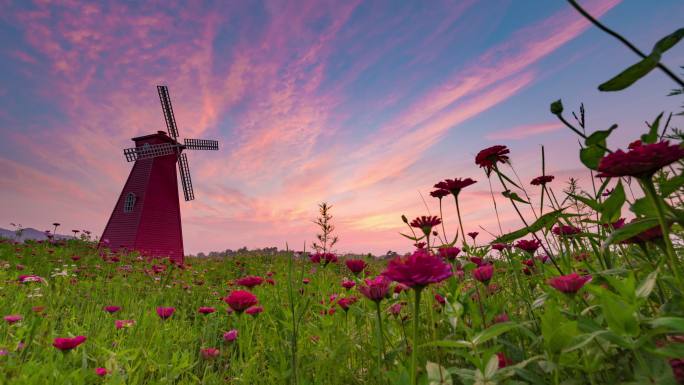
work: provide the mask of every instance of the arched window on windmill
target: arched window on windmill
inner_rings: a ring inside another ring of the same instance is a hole
[[[133,192],[129,192],[126,196],[125,198],[123,211],[126,213],[131,213],[135,205],[136,200],[136,196]]]

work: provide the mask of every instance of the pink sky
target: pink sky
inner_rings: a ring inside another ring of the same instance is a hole
[[[397,233],[407,230],[399,218],[438,213],[437,201],[428,196],[433,184],[445,178],[471,177],[479,181],[461,194],[466,231],[479,231],[482,243],[498,232],[486,176],[473,162],[478,150],[498,143],[510,146],[513,163],[524,185],[540,173],[540,144],[546,147],[547,172],[556,176],[553,188],[559,193],[570,176],[587,185],[590,178],[577,159],[578,140],[548,112],[549,102],[562,97],[568,111],[585,101],[592,130],[621,125],[609,144],[622,147],[644,129],[644,123],[664,109],[677,110],[679,101],[665,96],[673,85],[657,72],[623,93],[601,95],[595,87],[637,60],[625,47],[591,27],[563,2],[524,4],[508,0],[444,2],[237,2],[227,6],[162,2],[139,6],[71,1],[58,5],[41,1],[18,4],[0,2],[0,27],[3,31],[0,112],[0,227],[8,228],[10,221],[43,230],[56,220],[67,229],[88,229],[101,234],[131,166],[121,152],[132,144],[129,138],[165,129],[155,85],[168,84],[181,137],[218,139],[221,151],[188,153],[196,200],[181,203],[186,254],[247,247],[286,246],[300,248],[314,239],[317,202],[331,202],[340,240],[338,251],[370,252],[407,251],[412,246]],[[647,50],[656,40],[678,28],[684,4],[666,0],[657,8],[616,0],[582,1],[588,10]],[[505,232],[519,228],[520,222],[500,195],[500,186],[492,180]],[[678,45],[663,60],[673,68],[684,60],[684,50]],[[447,199],[445,213],[448,235],[456,231],[455,210]],[[528,190],[536,203],[536,190]]]

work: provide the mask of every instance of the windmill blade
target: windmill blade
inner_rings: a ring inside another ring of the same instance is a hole
[[[178,132],[175,119],[167,86],[157,86],[157,88],[160,99],[165,120],[167,128],[169,134],[175,141],[178,136]]]
[[[152,145],[146,144],[142,146],[131,148],[124,149],[124,154],[128,162],[135,161],[141,159],[145,159],[169,155],[175,153],[179,145],[170,143],[164,143],[160,144],[156,144]]]
[[[186,154],[182,153],[179,156],[178,166],[182,185],[184,194],[185,201],[194,200],[194,194],[191,180],[189,167],[187,159]]]
[[[214,140],[198,139],[184,139],[184,143],[185,149],[192,150],[219,150],[218,141]]]

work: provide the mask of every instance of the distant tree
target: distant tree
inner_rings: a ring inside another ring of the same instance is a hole
[[[331,252],[333,247],[338,241],[338,236],[333,235],[335,228],[332,222],[332,216],[330,213],[332,206],[325,202],[319,203],[319,217],[313,221],[320,229],[320,233],[315,235],[318,241],[313,241],[312,247],[318,252],[326,253],[327,252]]]

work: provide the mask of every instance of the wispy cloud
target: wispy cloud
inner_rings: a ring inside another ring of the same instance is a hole
[[[528,125],[518,126],[485,134],[485,138],[489,140],[515,140],[550,132],[556,131],[563,128],[562,123],[551,122],[546,123],[541,123]]]

